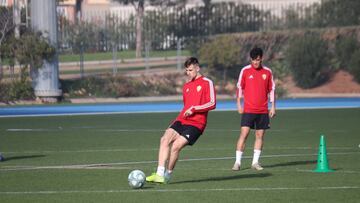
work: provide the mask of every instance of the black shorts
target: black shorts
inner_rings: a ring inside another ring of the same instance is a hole
[[[172,128],[173,129],[182,136],[189,141],[188,145],[192,145],[195,143],[202,133],[202,131],[196,127],[191,125],[183,125],[180,121],[176,121],[168,128]]]
[[[243,126],[247,126],[251,128],[252,129],[269,129],[270,127],[269,115],[267,114],[259,114],[249,113],[246,113],[242,114],[241,124],[242,128]]]

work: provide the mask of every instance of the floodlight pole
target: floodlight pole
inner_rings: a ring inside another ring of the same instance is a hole
[[[45,102],[57,102],[58,97],[62,95],[62,91],[59,87],[59,70],[58,57],[56,53],[55,59],[51,63],[45,60],[41,68],[35,69],[35,67],[32,71],[33,86],[35,91],[35,96],[39,98]],[[44,37],[48,38],[51,45],[57,49],[58,45],[57,40],[57,14],[56,10],[57,0],[31,0],[31,26],[34,31],[41,31]]]

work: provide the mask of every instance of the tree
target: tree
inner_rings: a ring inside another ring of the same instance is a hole
[[[0,80],[2,77],[3,72],[2,65],[2,61],[3,55],[1,51],[2,49],[3,43],[6,39],[8,35],[14,28],[15,27],[13,23],[13,15],[11,9],[4,7],[0,7]]]
[[[200,50],[200,58],[207,66],[211,74],[218,75],[219,72],[222,76],[223,81],[227,81],[227,76],[230,75],[235,76],[234,72],[230,72],[233,70],[237,71],[236,67],[239,67],[242,62],[240,57],[243,47],[238,45],[237,39],[235,37],[227,36],[220,36],[209,42],[203,45]]]
[[[295,37],[291,39],[288,47],[286,51],[286,60],[292,74],[297,85],[298,86],[306,89],[315,87],[326,82],[329,78],[331,71],[329,68],[329,62],[330,57],[328,53],[328,45],[318,34],[310,32],[306,32],[303,36],[299,37]]]
[[[180,1],[172,0],[112,0],[119,3],[127,5],[130,4],[134,6],[136,13],[136,58],[137,58],[141,57],[142,47],[142,34],[143,26],[142,24],[144,16],[145,7],[146,5],[163,6],[172,6],[180,4],[184,4],[187,0],[178,0]]]
[[[360,11],[359,9],[360,5],[360,1],[356,0],[324,0],[322,4],[319,6],[317,8],[315,16],[315,25],[323,27],[330,26],[341,26],[358,25],[360,22]]]

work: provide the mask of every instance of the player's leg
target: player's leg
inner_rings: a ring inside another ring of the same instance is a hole
[[[166,161],[168,160],[171,146],[175,140],[176,140],[179,135],[174,129],[170,128],[168,128],[163,135],[160,140],[160,144],[158,158],[158,166],[164,167],[165,168]],[[162,174],[163,176],[163,173]]]
[[[169,157],[169,152],[171,144],[174,142],[178,134],[174,129],[170,128],[168,128],[163,135],[160,140],[160,144],[158,158],[158,164],[156,173],[154,173],[146,178],[147,183],[148,182],[153,182],[164,183],[165,181],[164,177],[165,173],[165,166],[166,162]]]
[[[252,163],[252,168],[256,170],[263,170],[263,166],[262,168],[259,162],[259,159],[262,151],[263,145],[264,140],[265,130],[269,128],[269,118],[268,114],[258,114],[255,122],[256,128],[255,134],[254,153]]]
[[[2,155],[0,151],[0,162],[5,160],[5,159]]]
[[[201,130],[194,126],[188,125],[183,125],[182,132],[178,135],[176,139],[173,143],[171,149],[168,166],[165,177],[166,177],[167,181],[169,181],[171,177],[172,172],[178,160],[180,151],[187,145],[188,145],[192,146],[198,139],[201,136],[202,132]]]
[[[184,137],[179,135],[174,142],[171,148],[171,152],[170,154],[168,166],[168,170],[171,172],[174,169],[179,156],[179,152],[188,144],[188,139],[187,141]]]
[[[241,132],[239,136],[239,138],[237,142],[237,146],[236,149],[237,151],[241,151],[243,152],[245,150],[246,142],[248,136],[250,131],[250,127],[244,126],[242,127],[241,128]]]
[[[263,170],[263,167],[260,166],[259,161],[259,160],[261,153],[263,145],[263,138],[265,134],[265,130],[264,129],[260,129],[255,131],[255,136],[254,151],[252,163],[252,168],[256,170]]]
[[[255,137],[254,150],[260,150],[261,152],[263,145],[263,141],[265,133],[265,130],[263,129],[258,129],[260,130],[255,130]]]
[[[254,114],[245,113],[242,115],[241,122],[241,130],[239,138],[237,142],[236,151],[236,159],[234,164],[232,168],[232,170],[236,170],[234,171],[240,170],[242,156],[245,149],[246,141],[250,131],[250,129],[254,128],[254,122],[255,118]]]
[[[246,142],[248,135],[250,131],[250,127],[244,126],[242,128],[241,126],[241,131],[237,142],[236,151],[236,159],[234,164],[232,168],[234,171],[240,170],[242,156],[245,149]]]

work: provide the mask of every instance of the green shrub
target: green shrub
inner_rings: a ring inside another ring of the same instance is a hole
[[[201,47],[210,39],[203,37],[191,37],[193,38],[189,38],[184,41],[184,49],[189,50],[190,54],[195,57],[199,57],[200,53],[199,54]]]
[[[269,65],[269,67],[272,71],[276,87],[276,92],[275,90],[276,96],[276,98],[281,98],[286,97],[287,93],[286,89],[283,87],[283,83],[280,81],[282,81],[286,78],[285,77],[289,75],[289,69],[287,68],[285,63],[281,60],[275,60],[277,61],[272,61]]]
[[[242,66],[241,63],[242,62],[240,58],[241,54],[241,46],[237,43],[235,38],[230,36],[221,36],[223,37],[218,37],[214,40],[210,42],[203,45],[200,50],[200,58],[202,62],[207,64],[208,69],[209,73],[217,77],[221,77],[225,82],[228,76],[233,77],[238,77],[240,70],[237,68]]]
[[[335,44],[335,54],[338,62],[340,66],[340,68],[347,69],[349,68],[349,63],[352,55],[355,51],[360,49],[360,44],[356,38],[354,37],[342,37],[338,39]]]
[[[120,97],[132,97],[139,96],[139,94],[137,90],[141,88],[139,84],[138,84],[132,80],[123,76],[118,76],[116,77],[112,77],[106,78],[106,83],[104,87],[104,92],[108,94],[109,96]]]
[[[17,80],[10,84],[10,92],[9,92],[11,99],[16,100],[25,100],[34,99],[35,97],[33,89],[30,81],[21,81]]]
[[[103,89],[105,82],[103,79],[95,77],[87,77],[82,79],[68,80],[60,80],[61,86],[64,93],[67,94],[72,97],[91,96],[102,96],[105,94],[103,90]]]
[[[10,86],[8,84],[4,83],[1,82],[0,85],[0,102],[2,102],[6,103],[10,101],[9,94],[8,94]]]
[[[9,83],[0,83],[0,102],[2,102],[6,103],[18,100],[30,100],[35,98],[34,92],[32,87],[31,86],[31,82],[29,81],[14,80],[13,82]]]
[[[351,56],[351,58],[350,60],[348,69],[351,74],[353,75],[355,80],[359,83],[360,83],[360,50],[356,50]]]
[[[288,94],[288,93],[284,87],[278,84],[276,84],[276,91],[275,89],[276,98],[285,98]]]
[[[281,80],[282,80],[287,76],[289,75],[289,70],[286,65],[285,62],[278,60],[269,62],[269,67],[272,71],[272,72],[274,79]]]
[[[331,70],[329,68],[329,55],[327,51],[327,43],[321,39],[319,35],[312,33],[305,33],[303,37],[294,38],[290,41],[289,46],[286,53],[286,59],[297,86],[304,88],[311,88],[322,84],[328,80],[330,75]]]
[[[142,77],[138,79],[119,75],[115,77],[110,75],[107,75],[103,77],[87,77],[82,79],[72,80],[61,80],[61,84],[64,94],[73,97],[125,97],[148,96],[172,95],[177,93],[176,82],[177,81],[176,76],[166,75],[160,80],[158,78],[159,76]]]

